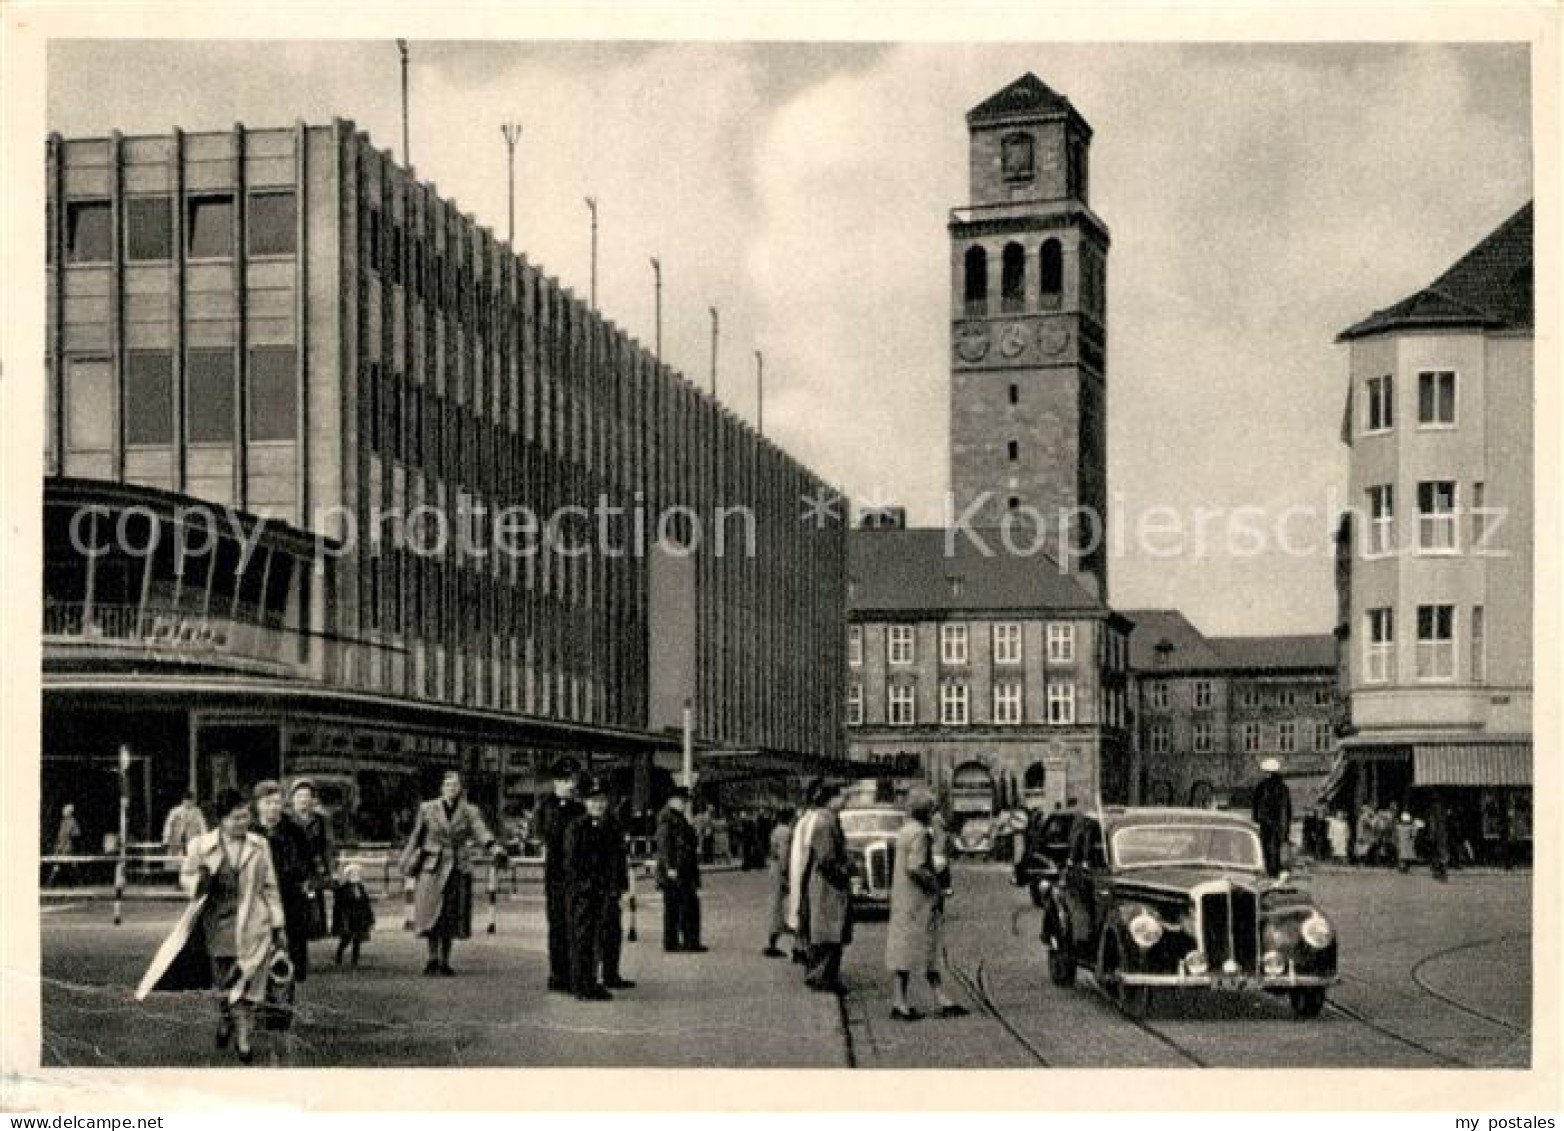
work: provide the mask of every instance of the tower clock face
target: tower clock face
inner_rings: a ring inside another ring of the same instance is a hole
[[[957,330],[955,338],[955,350],[960,359],[970,364],[980,363],[987,355],[989,350],[989,338],[987,328],[979,324],[967,324]]]

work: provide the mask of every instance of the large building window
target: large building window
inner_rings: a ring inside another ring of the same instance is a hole
[[[1489,552],[1487,541],[1489,530],[1488,522],[1489,512],[1486,506],[1486,495],[1484,482],[1479,481],[1472,484],[1470,506],[1470,547],[1473,554],[1483,556]]]
[[[1195,722],[1192,731],[1192,743],[1193,751],[1198,754],[1210,754],[1213,746],[1212,735],[1212,724],[1206,721]]]
[[[1370,486],[1367,491],[1369,510],[1368,539],[1367,552],[1370,556],[1390,553],[1395,549],[1394,519],[1394,492],[1392,484]]]
[[[941,663],[953,665],[962,665],[968,663],[968,626],[964,624],[943,624],[940,629]]]
[[[855,682],[849,685],[847,697],[847,726],[859,726],[863,724],[864,708],[864,699],[863,688],[861,684]]]
[[[993,685],[993,722],[1000,725],[1015,725],[1021,723],[1023,706],[1022,684],[1015,680],[1000,680]]]
[[[1075,721],[1076,696],[1074,682],[1050,682],[1047,687],[1047,706],[1049,723],[1059,725],[1072,725]]]
[[[1470,648],[1470,661],[1471,681],[1478,683],[1485,682],[1487,678],[1485,634],[1485,611],[1484,606],[1479,605],[1472,608],[1469,632]]]
[[[1453,605],[1422,605],[1417,609],[1417,677],[1422,680],[1448,680],[1454,678],[1455,640],[1455,611]]]
[[[126,387],[125,391],[126,443],[133,446],[171,445],[173,437],[173,396],[172,355],[166,351],[138,351],[130,351],[126,357]]]
[[[1369,609],[1366,614],[1365,663],[1364,681],[1368,683],[1385,683],[1394,677],[1395,642],[1394,637],[1394,612],[1391,607]]]
[[[1075,625],[1070,623],[1050,623],[1047,627],[1047,657],[1050,662],[1065,664],[1075,662]]]
[[[1167,723],[1154,723],[1149,729],[1149,747],[1151,753],[1164,755],[1169,752],[1171,743],[1170,728]]]
[[[1021,626],[1017,622],[996,623],[992,630],[993,652],[993,663],[998,664],[1020,664],[1022,659]]]
[[[1025,271],[1026,257],[1024,249],[1019,243],[1010,242],[1003,248],[1001,277],[1002,287],[1002,312],[1007,313],[1019,313],[1025,311]]]
[[[1253,684],[1241,686],[1238,695],[1238,699],[1240,707],[1252,709],[1259,707],[1261,700],[1259,688]]]
[[[1278,724],[1278,751],[1282,753],[1291,753],[1295,751],[1296,745],[1296,724],[1291,721],[1284,721]]]
[[[1297,704],[1297,692],[1295,688],[1283,688],[1278,690],[1277,701],[1279,706],[1285,708],[1294,708]]]
[[[292,255],[296,246],[296,202],[293,190],[254,192],[249,197],[247,233],[248,251],[251,256]]]
[[[69,361],[66,371],[66,443],[69,450],[80,452],[108,451],[112,449],[116,422],[112,366],[107,359],[74,358]]]
[[[1245,722],[1240,729],[1240,740],[1243,753],[1253,753],[1259,751],[1261,744],[1261,731],[1260,724],[1256,722]]]
[[[195,349],[188,352],[186,370],[186,431],[189,441],[195,443],[231,443],[234,437],[235,381],[233,352],[228,349]]]
[[[69,201],[67,205],[67,262],[74,264],[97,264],[110,262],[112,252],[112,210],[108,201]]]
[[[940,691],[941,713],[941,723],[945,725],[964,726],[969,722],[969,691],[967,683],[956,681],[948,681],[941,684]]]
[[[1319,721],[1314,724],[1313,749],[1317,752],[1325,752],[1330,749],[1332,732],[1330,722]]]
[[[888,662],[893,665],[902,666],[911,665],[914,661],[914,631],[912,625],[891,625],[887,631]]]
[[[187,203],[187,254],[192,259],[218,259],[231,258],[234,250],[235,232],[235,212],[234,199],[231,193],[192,196]]]
[[[1320,686],[1315,688],[1314,693],[1314,705],[1317,707],[1330,707],[1332,704],[1332,689],[1328,686]]]
[[[295,349],[291,346],[268,346],[251,349],[249,358],[248,388],[249,439],[257,441],[297,440],[297,384],[295,378]]]
[[[1456,376],[1453,371],[1423,372],[1419,374],[1419,425],[1426,427],[1450,427],[1456,424]]]
[[[888,688],[888,706],[887,717],[890,724],[898,726],[911,726],[916,722],[915,701],[915,687],[908,683],[891,683]]]
[[[1169,709],[1171,701],[1170,685],[1164,681],[1154,681],[1149,688],[1148,699],[1151,709],[1159,711],[1165,711]]]
[[[1043,242],[1040,251],[1040,292],[1046,299],[1057,299],[1063,288],[1063,259],[1061,242],[1055,238],[1049,238]]]
[[[124,200],[125,229],[125,253],[127,261],[166,261],[172,258],[172,224],[171,201],[167,195],[130,196]]]
[[[1393,395],[1394,383],[1392,374],[1380,377],[1370,378],[1366,383],[1365,414],[1364,429],[1367,433],[1389,431],[1394,425]]]
[[[973,246],[966,251],[963,262],[964,274],[963,292],[965,313],[970,316],[980,316],[987,313],[987,296],[988,292],[986,251],[981,246]]]
[[[1212,708],[1214,701],[1214,686],[1211,680],[1199,680],[1195,682],[1193,695],[1194,707],[1203,710]]]
[[[863,661],[863,630],[861,625],[850,625],[848,631],[847,652],[849,665],[855,667],[861,666]]]
[[[1437,552],[1453,552],[1456,548],[1456,484],[1452,481],[1426,481],[1418,483],[1419,533],[1419,548],[1424,551]]]

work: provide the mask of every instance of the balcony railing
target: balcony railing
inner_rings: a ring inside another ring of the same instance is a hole
[[[214,614],[176,607],[74,602],[46,602],[43,611],[43,632],[46,644],[131,651],[138,658],[178,664],[226,667],[267,672],[331,683],[352,682],[387,659],[401,659],[406,651],[399,645],[340,637],[287,626],[268,624],[239,615]]]

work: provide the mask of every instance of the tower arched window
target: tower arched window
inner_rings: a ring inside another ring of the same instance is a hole
[[[1011,242],[1004,247],[1002,262],[1002,310],[1007,313],[1016,313],[1025,310],[1025,251],[1019,243]]]
[[[964,284],[963,291],[965,311],[968,315],[982,315],[987,313],[987,296],[988,292],[986,251],[980,246],[973,246],[966,251],[964,259]]]
[[[1040,291],[1045,301],[1050,299],[1057,300],[1063,290],[1063,266],[1062,247],[1059,239],[1051,238],[1043,242],[1040,251]]]

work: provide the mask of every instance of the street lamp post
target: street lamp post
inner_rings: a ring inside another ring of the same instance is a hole
[[[662,351],[662,277],[660,261],[656,256],[650,258],[650,263],[654,276],[654,346],[656,359],[660,362]]]
[[[764,386],[764,363],[762,351],[757,349],[755,353],[756,367],[756,384],[757,392],[756,423],[758,436],[764,437],[763,410]]]
[[[121,745],[118,750],[118,763],[119,809],[113,921],[116,926],[122,924],[124,891],[127,883],[128,855],[128,818],[130,801],[128,775],[131,759],[131,751],[128,745]]]
[[[585,197],[585,202],[590,214],[591,239],[590,262],[590,306],[595,310],[597,306],[597,260],[598,238],[598,216],[597,203],[594,197]]]
[[[502,125],[502,134],[506,142],[508,151],[508,219],[507,242],[513,250],[515,246],[514,231],[514,176],[515,150],[522,133],[522,126],[518,123],[507,122]]]
[[[403,165],[411,168],[409,116],[408,73],[409,58],[407,40],[398,38],[396,44],[400,57],[401,85]]]

